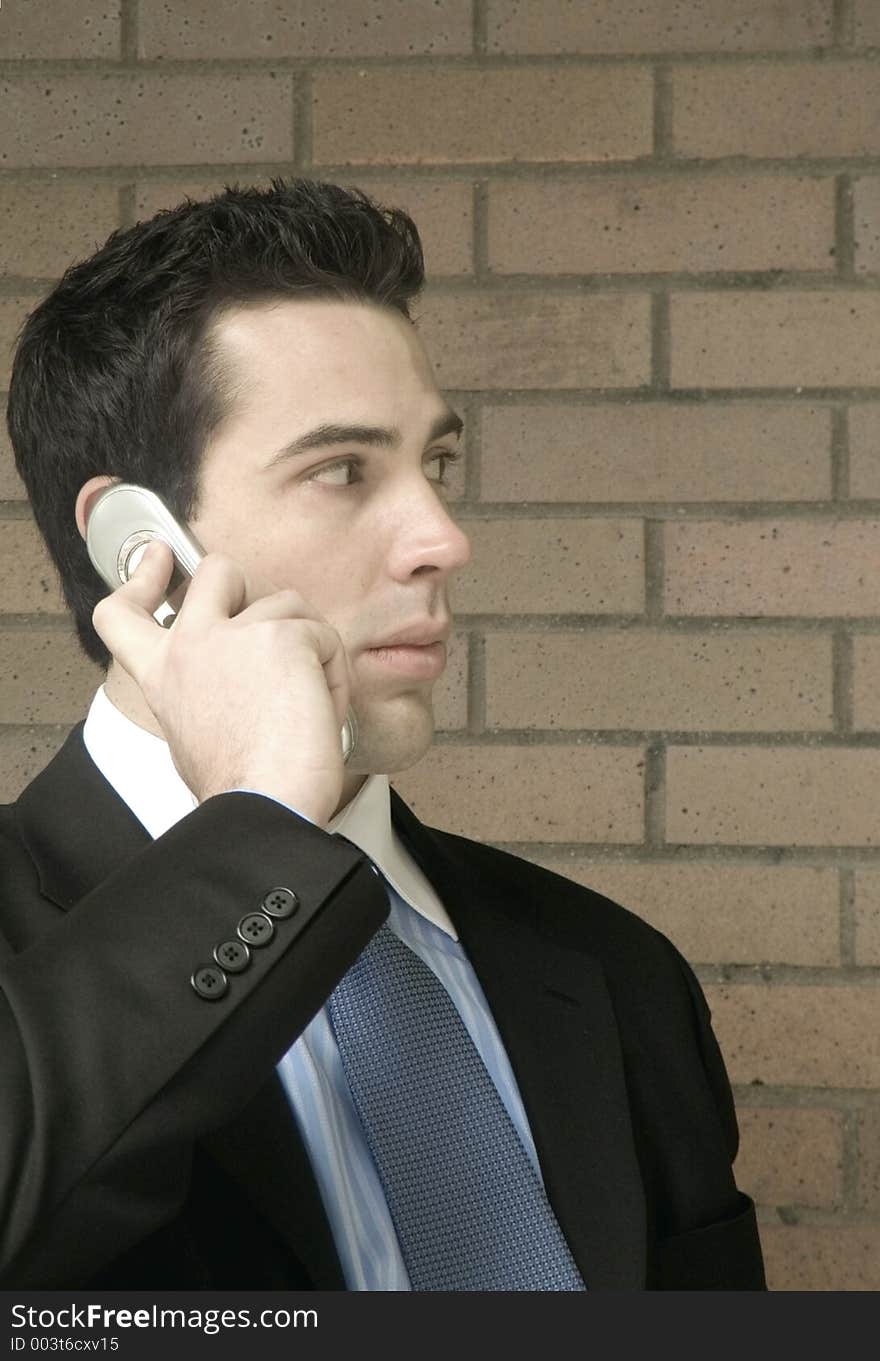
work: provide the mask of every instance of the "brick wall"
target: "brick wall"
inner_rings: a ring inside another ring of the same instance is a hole
[[[770,1282],[777,1289],[880,1289],[880,62],[878,0],[595,0],[589,4],[503,0],[286,0],[99,0],[2,0],[0,37],[0,388],[6,384],[9,342],[22,315],[67,262],[125,224],[189,193],[293,170],[354,183],[411,209],[423,229],[431,282],[420,321],[442,382],[467,418],[469,462],[453,495],[474,544],[474,559],[453,594],[458,626],[437,705],[439,736],[429,756],[394,782],[426,821],[494,843],[616,897],[667,932],[699,969],[735,1088],[743,1135],[737,1176],[758,1200]],[[81,715],[99,676],[79,655],[5,444],[0,447],[0,782],[12,797]]]

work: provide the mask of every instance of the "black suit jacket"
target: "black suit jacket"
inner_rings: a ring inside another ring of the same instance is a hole
[[[361,850],[257,794],[227,793],[208,800],[154,842],[102,776],[83,747],[81,722],[16,803],[0,809],[0,1285],[39,1288],[232,1288],[345,1289],[338,1260],[309,1163],[274,1067],[388,914],[386,891]],[[599,894],[504,852],[422,825],[392,789],[392,824],[446,905],[485,992],[519,1083],[551,1203],[589,1289],[764,1289],[764,1278],[753,1204],[733,1182],[737,1129],[730,1088],[701,990],[690,968],[665,936]],[[202,1000],[189,984],[192,972],[278,884],[295,890],[301,905],[217,1001]]]

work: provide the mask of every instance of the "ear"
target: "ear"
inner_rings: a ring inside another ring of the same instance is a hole
[[[100,475],[92,478],[83,485],[78,494],[75,507],[75,517],[78,530],[82,538],[86,538],[86,525],[92,502],[106,487],[122,480],[118,476]]]

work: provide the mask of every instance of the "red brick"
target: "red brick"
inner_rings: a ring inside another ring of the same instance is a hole
[[[60,592],[58,578],[43,542],[32,520],[0,520],[0,612],[13,613],[62,613],[65,607]]]
[[[71,185],[7,183],[0,185],[0,273],[48,278],[58,277],[74,260],[89,256],[119,224],[118,192],[115,186],[104,184]]]
[[[880,176],[857,179],[854,188],[855,265],[857,274],[880,273]]]
[[[322,70],[314,72],[314,163],[346,164],[601,161],[650,155],[652,147],[652,83],[650,70],[633,66],[583,69],[573,66],[542,65],[517,67]]]
[[[490,187],[489,226],[489,263],[495,272],[612,274],[787,269],[828,271],[834,267],[834,184],[831,177],[676,177],[624,178],[571,181],[501,181]]]
[[[868,1210],[880,1211],[880,1109],[867,1109],[859,1112],[858,1125],[858,1204]]]
[[[0,712],[7,724],[73,724],[83,717],[98,685],[104,681],[103,671],[85,657],[72,630],[65,628],[41,628],[13,629],[0,629],[0,654],[4,659],[4,665],[0,670]]]
[[[880,649],[880,637],[867,634],[854,636],[852,640],[853,658],[853,725],[856,730],[880,730]]]
[[[465,730],[467,726],[468,642],[468,634],[453,632],[447,644],[447,666],[435,686],[432,695],[435,727],[437,731]]]
[[[359,176],[354,183],[385,206],[401,208],[413,217],[422,239],[428,277],[470,274],[473,270],[473,186],[469,180],[419,180],[404,177],[375,179]]]
[[[870,1089],[880,1083],[880,989],[869,986],[770,984],[707,984],[705,991],[712,1013],[713,1025],[732,1083],[814,1087]]]
[[[150,4],[140,7],[140,54],[147,57],[198,58],[393,56],[462,54],[471,51],[473,27],[470,0],[387,0],[379,7],[371,0],[347,0],[343,6],[316,0],[251,0],[244,6],[239,0],[188,0],[185,6]]]
[[[624,404],[522,404],[484,407],[482,415],[481,497],[488,501],[588,502],[649,501],[806,501],[830,497],[830,411],[815,405],[781,404],[642,403]]]
[[[851,497],[880,498],[880,403],[868,403],[850,406],[849,413],[850,452],[849,489]]]
[[[650,301],[642,294],[586,295],[545,290],[540,293],[496,292],[428,293],[415,310],[416,322],[433,364],[438,383],[447,388],[476,389],[638,387],[650,379]]]
[[[671,299],[672,385],[679,388],[880,386],[880,293],[843,290],[834,292],[716,292],[677,294]]]
[[[675,150],[680,156],[723,157],[863,156],[880,153],[880,88],[875,65],[867,60],[740,64],[678,67],[673,74],[673,137]]]
[[[70,725],[51,726],[39,725],[24,729],[0,728],[0,804],[14,801],[26,786],[48,763],[55,754],[68,734]]]
[[[831,641],[829,637],[737,629],[697,633],[645,628],[591,628],[582,633],[490,633],[486,640],[487,726],[500,728],[725,731],[830,730],[832,725]]]
[[[741,746],[669,747],[666,758],[666,834],[669,844],[691,845],[814,846],[873,846],[880,843],[876,793],[880,776],[880,751],[872,749]]]
[[[588,4],[572,4],[570,0],[543,0],[539,6],[524,0],[488,0],[488,51],[512,53],[637,53],[677,51],[750,51],[787,50],[828,45],[832,40],[832,0],[778,0],[768,5],[766,0],[701,0],[697,3],[646,5],[643,0],[593,0]]]
[[[745,1108],[738,1111],[740,1147],[735,1166],[737,1184],[763,1206],[792,1205],[831,1209],[840,1203],[842,1196],[843,1131],[841,1113],[819,1108]]]
[[[876,570],[880,533],[880,522],[865,520],[769,520],[764,518],[745,521],[706,521],[668,522],[665,527],[665,611],[677,615],[860,617],[880,614],[880,577]]]
[[[880,1227],[871,1225],[835,1226],[802,1225],[790,1227],[762,1225],[760,1232],[769,1289],[773,1291],[833,1291],[880,1290]]]
[[[241,162],[289,161],[293,153],[293,123],[291,78],[274,74],[194,73],[162,74],[142,72],[131,75],[73,74],[45,76],[9,76],[0,80],[0,96],[8,109],[0,166],[5,169],[23,166],[99,166],[121,164],[184,164],[202,161]]]
[[[643,753],[634,747],[554,746],[550,748],[494,745],[469,747],[434,746],[417,766],[392,778],[392,783],[421,819],[434,826],[481,841],[498,842],[639,842],[643,832]]]
[[[880,13],[875,0],[853,0],[854,10],[854,41],[859,46],[880,46]]]
[[[22,58],[113,58],[120,56],[120,0],[52,0],[51,6],[29,0],[9,0],[0,17],[0,60]]]
[[[859,868],[855,873],[855,959],[857,964],[865,966],[880,965],[880,871]]]
[[[825,867],[755,866],[721,866],[713,864],[670,864],[657,861],[633,863],[555,859],[529,856],[552,871],[598,891],[632,911],[670,938],[691,963],[785,964],[818,966],[839,964],[839,917],[837,873]]]
[[[455,577],[451,585],[451,598],[455,612],[506,614],[531,613],[580,613],[589,614],[640,613],[644,607],[644,536],[641,521],[633,519],[524,518],[480,520],[470,518],[462,524],[472,544],[472,559]]]

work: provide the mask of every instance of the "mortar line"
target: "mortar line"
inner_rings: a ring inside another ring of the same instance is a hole
[[[850,282],[855,279],[855,227],[852,177],[847,173],[842,173],[835,178],[835,248],[837,275],[839,279]]]
[[[656,63],[654,67],[653,102],[653,153],[656,158],[666,158],[674,153],[673,135],[673,86],[671,66],[667,61]]]
[[[123,62],[137,63],[139,55],[139,22],[140,18],[138,0],[120,0],[120,57]]]

